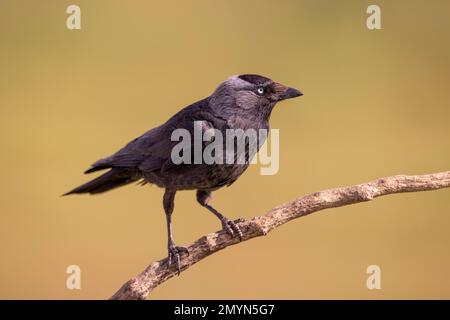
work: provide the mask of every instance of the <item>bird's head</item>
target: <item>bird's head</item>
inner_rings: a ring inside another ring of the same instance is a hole
[[[291,98],[298,97],[303,95],[299,90],[283,85],[263,76],[252,74],[243,74],[245,75],[232,76],[220,84],[210,98],[210,103],[214,109],[220,109],[222,112],[244,114],[253,114],[268,120],[271,112],[276,103]]]

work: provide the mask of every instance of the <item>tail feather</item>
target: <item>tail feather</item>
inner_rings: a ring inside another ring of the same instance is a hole
[[[136,181],[138,178],[128,175],[121,170],[117,169],[111,169],[111,170],[92,180],[68,192],[63,195],[64,196],[72,194],[81,194],[85,193],[94,194],[101,193]]]
[[[109,165],[105,165],[103,166],[98,166],[90,168],[83,173],[87,174],[98,171],[108,169],[112,167]]]

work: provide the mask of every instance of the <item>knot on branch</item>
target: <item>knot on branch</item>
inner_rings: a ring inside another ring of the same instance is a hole
[[[377,192],[378,188],[375,186],[368,184],[364,184],[366,185],[359,185],[355,187],[355,192],[357,199],[357,200],[364,201],[368,201],[373,200]]]

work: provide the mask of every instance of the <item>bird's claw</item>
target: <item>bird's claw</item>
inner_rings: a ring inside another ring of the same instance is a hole
[[[235,221],[224,218],[222,221],[222,225],[223,229],[233,237],[237,234],[239,238],[240,241],[242,241],[243,236],[242,232],[238,226],[236,222],[240,222],[243,220],[241,219],[235,220]]]
[[[174,262],[175,265],[177,269],[178,275],[180,275],[181,269],[181,254],[185,253],[189,256],[189,252],[186,247],[176,246],[173,244],[169,244],[168,249],[168,267],[170,268],[173,262]]]

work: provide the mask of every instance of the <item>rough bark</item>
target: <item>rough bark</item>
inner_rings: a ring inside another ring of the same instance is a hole
[[[227,247],[235,244],[242,243],[255,237],[266,235],[272,230],[292,220],[324,209],[343,206],[371,200],[380,196],[397,193],[425,191],[450,187],[450,171],[440,173],[412,176],[400,175],[392,176],[361,184],[325,190],[309,194],[274,208],[263,215],[255,217],[249,220],[239,220],[238,224],[243,234],[241,243],[237,238],[233,238],[223,230],[203,236],[188,247],[189,255],[183,255],[181,261],[181,270],[185,270],[206,257]],[[138,299],[145,299],[150,292],[159,285],[176,275],[177,271],[175,267],[167,268],[167,258],[152,263],[142,272],[125,283],[111,298],[115,300]]]

